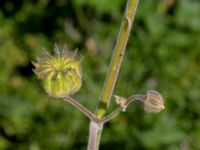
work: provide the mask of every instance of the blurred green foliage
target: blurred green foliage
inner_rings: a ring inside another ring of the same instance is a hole
[[[42,54],[42,47],[47,47],[51,52],[55,42],[62,46],[66,41],[70,49],[80,48],[80,54],[84,56],[83,67],[83,75],[84,83],[81,89],[74,97],[91,110],[94,111],[97,104],[119,28],[126,1],[118,0],[113,1],[109,0],[67,0],[0,0],[0,7],[0,124],[0,150],[81,150],[86,148],[89,122],[81,113],[68,104],[60,100],[48,97],[41,87],[41,83],[33,76],[31,61]],[[133,28],[114,94],[128,97],[137,93],[144,93],[149,89],[154,89],[159,91],[165,99],[166,109],[158,114],[150,114],[143,112],[140,102],[130,106],[127,112],[120,115],[105,125],[100,149],[131,150],[135,149],[144,150],[200,150],[200,74],[200,0],[141,0],[138,9]],[[110,105],[110,111],[117,107],[113,100]]]

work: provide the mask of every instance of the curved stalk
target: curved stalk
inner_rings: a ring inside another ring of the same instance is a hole
[[[74,99],[70,97],[64,97],[64,101],[67,101],[68,102],[78,109],[84,114],[86,115],[84,116],[87,116],[91,121],[98,122],[99,120],[96,116],[95,114],[94,114],[81,104],[77,101]]]
[[[104,124],[105,123],[109,121],[119,114],[121,112],[128,107],[128,105],[137,100],[142,101],[144,100],[146,96],[144,95],[136,95],[129,97],[123,107],[120,107],[118,108],[114,111],[108,115],[104,117],[99,121]]]

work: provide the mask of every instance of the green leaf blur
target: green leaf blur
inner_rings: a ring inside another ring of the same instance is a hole
[[[72,106],[60,99],[50,98],[43,90],[40,82],[36,78],[32,71],[33,67],[31,61],[42,54],[42,48],[46,47],[52,52],[54,43],[59,45],[68,44],[68,48],[72,50],[78,47],[80,55],[84,56],[83,63],[83,84],[80,91],[73,96],[94,112],[97,105],[112,52],[120,25],[126,1],[118,0],[87,0],[0,0],[0,7],[0,150],[82,150],[86,149],[88,134],[88,119]],[[123,113],[105,125],[100,149],[107,150],[200,150],[200,144],[200,41],[200,0],[161,0],[141,0],[139,6],[117,83],[114,94],[126,97],[138,93],[146,93],[147,90],[154,89],[161,93],[165,101],[165,110],[157,114],[149,114],[144,112],[140,103],[132,104],[125,113]],[[110,111],[117,107],[113,99],[110,105]]]

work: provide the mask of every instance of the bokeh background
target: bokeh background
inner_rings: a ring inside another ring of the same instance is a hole
[[[87,144],[89,120],[71,105],[59,99],[54,99],[47,96],[32,71],[33,67],[31,61],[42,55],[42,50],[45,46],[51,53],[55,42],[62,46],[67,43],[70,50],[79,49],[79,55],[83,57],[83,86],[73,97],[77,99],[91,111],[95,111],[108,67],[125,6],[126,0],[20,0],[0,0],[0,7],[0,150],[85,150]],[[114,94],[127,97],[137,93],[144,93],[151,88],[160,92],[165,100],[166,109],[162,112],[157,114],[144,113],[141,103],[137,102],[129,107],[127,112],[123,113],[105,125],[100,150],[200,150],[200,144],[200,30],[200,0],[141,0],[139,6],[117,83]],[[109,111],[114,110],[117,106],[113,99],[110,104]]]

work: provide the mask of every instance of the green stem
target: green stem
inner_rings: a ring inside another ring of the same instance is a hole
[[[124,15],[120,29],[116,44],[113,53],[110,65],[105,82],[100,100],[101,100],[97,109],[96,113],[98,118],[101,119],[105,114],[110,101],[111,96],[112,96],[115,84],[121,64],[124,54],[127,43],[131,29],[133,21],[135,15],[139,0],[128,0],[127,3]],[[93,124],[91,121],[90,126],[90,131],[88,145],[88,150],[98,150],[99,145],[103,128],[103,124],[102,123],[100,128],[93,126]],[[91,140],[93,139],[97,139],[95,141]],[[95,133],[94,130],[91,129],[95,129]]]
[[[131,29],[133,21],[135,15],[139,0],[128,0],[127,3],[126,8],[122,22],[117,40],[113,53],[110,66],[108,71],[106,79],[104,85],[102,93],[100,100],[101,100],[98,107],[97,112],[97,116],[98,118],[102,118],[106,112],[106,110],[109,104],[111,97],[113,93],[114,88],[118,74],[121,64],[124,54],[129,36]]]

